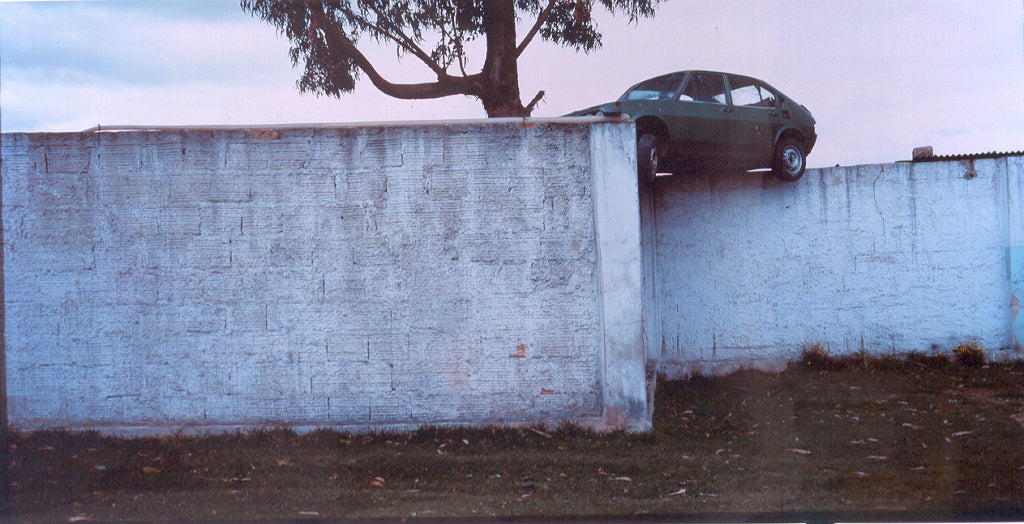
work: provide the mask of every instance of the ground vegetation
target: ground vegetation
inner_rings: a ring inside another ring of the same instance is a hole
[[[567,424],[556,427],[423,428],[409,433],[352,434],[326,430],[300,435],[286,428],[266,428],[231,434],[122,439],[89,432],[3,433],[4,522],[133,519],[172,520],[478,516],[637,516],[757,520],[816,519],[1024,518],[1024,363],[963,363],[951,355],[918,354],[877,358],[860,355],[829,357],[826,351],[797,361],[782,373],[741,370],[725,377],[699,376],[659,383],[652,431],[643,434],[597,433]]]

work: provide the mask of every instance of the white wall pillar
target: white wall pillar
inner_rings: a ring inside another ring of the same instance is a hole
[[[594,212],[599,269],[604,353],[604,423],[611,427],[632,430],[645,430],[650,428],[647,382],[645,377],[644,308],[643,275],[639,192],[636,171],[635,132],[619,123],[594,124],[591,128],[591,163],[593,172]]]

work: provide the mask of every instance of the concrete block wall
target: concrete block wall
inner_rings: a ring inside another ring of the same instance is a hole
[[[759,173],[660,177],[653,188],[657,301],[660,318],[660,368],[672,377],[695,371],[724,372],[742,365],[772,366],[798,356],[802,344],[819,341],[837,354],[863,350],[874,354],[949,351],[962,341],[977,340],[993,358],[1021,358],[1024,339],[1024,317],[1018,316],[1022,299],[1024,228],[1024,157],[856,166],[811,170],[798,183],[786,184]]]
[[[13,428],[84,427],[132,433],[277,424],[301,427],[381,428],[426,424],[576,422],[602,427],[642,429],[649,425],[643,354],[639,212],[631,122],[591,119],[548,121],[500,120],[409,125],[241,130],[163,130],[124,132],[2,135],[2,168],[7,410]]]

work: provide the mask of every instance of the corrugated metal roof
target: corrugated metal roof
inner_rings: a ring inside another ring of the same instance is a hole
[[[1010,156],[1024,156],[1024,151],[1010,151],[1008,152],[990,152],[963,154],[941,155],[918,156],[910,161],[915,162],[927,162],[946,161],[969,160],[985,159],[998,158]]]

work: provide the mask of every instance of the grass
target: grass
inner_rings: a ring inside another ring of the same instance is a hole
[[[284,429],[257,429],[243,433],[189,437],[118,439],[94,433],[41,432],[3,434],[6,497],[3,520],[13,522],[75,518],[173,520],[479,516],[636,515],[732,515],[745,519],[781,515],[839,515],[849,512],[944,512],[1024,517],[1024,364],[1010,363],[970,366],[928,355],[883,358],[845,357],[809,367],[805,358],[778,375],[746,370],[724,377],[697,376],[658,384],[653,430],[645,434],[597,434],[568,424],[559,428],[424,428],[414,432],[355,435],[323,430],[303,435]]]

